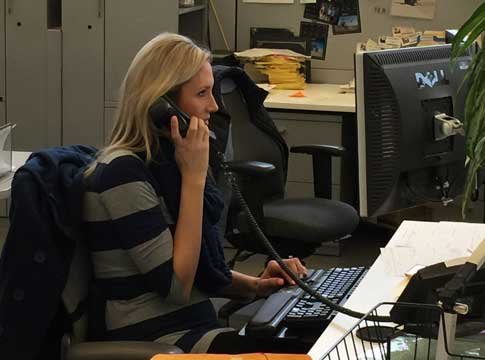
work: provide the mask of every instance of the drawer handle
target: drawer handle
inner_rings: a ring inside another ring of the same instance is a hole
[[[98,0],[98,18],[102,18],[104,5],[104,0]]]
[[[13,0],[7,0],[7,14],[10,15],[13,13]]]

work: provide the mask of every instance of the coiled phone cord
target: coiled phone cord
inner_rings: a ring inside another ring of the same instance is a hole
[[[391,318],[387,316],[367,315],[341,306],[334,303],[314,290],[301,280],[286,264],[274,248],[261,229],[249,208],[240,190],[235,177],[226,162],[224,154],[218,151],[218,155],[222,169],[226,178],[229,182],[235,194],[237,199],[245,214],[250,225],[255,232],[261,243],[267,251],[270,256],[275,259],[280,266],[299,287],[308,294],[329,307],[334,310],[352,317],[360,319],[366,317],[367,320],[377,322],[392,322]]]

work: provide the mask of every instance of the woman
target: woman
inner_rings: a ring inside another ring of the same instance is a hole
[[[245,298],[268,295],[287,283],[294,283],[272,260],[259,278],[228,270],[224,262],[221,243],[216,227],[223,205],[220,194],[208,176],[209,132],[208,127],[210,114],[219,110],[212,94],[213,79],[210,61],[210,53],[198,47],[190,39],[175,34],[163,33],[148,42],[135,57],[122,84],[119,109],[109,145],[99,154],[97,160],[86,172],[87,186],[84,212],[99,299],[100,325],[106,331],[96,336],[109,340],[149,340],[175,344],[187,352],[245,352],[252,349],[262,351],[261,344],[252,343],[253,349],[231,329],[219,327],[209,296],[221,296]],[[169,95],[183,112],[191,116],[186,136],[182,137],[179,131],[179,119],[173,115],[169,127],[157,125],[156,119],[150,119],[149,108],[163,95]],[[306,268],[295,258],[286,260],[287,264],[299,274],[305,274]],[[224,347],[230,342],[231,349]]]

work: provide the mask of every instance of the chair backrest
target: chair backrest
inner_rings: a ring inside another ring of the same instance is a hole
[[[285,184],[286,178],[283,155],[279,147],[274,138],[270,135],[262,130],[250,120],[250,114],[243,94],[234,81],[230,78],[224,78],[221,82],[221,91],[225,109],[229,113],[231,120],[231,140],[228,144],[232,142],[233,152],[233,160],[248,160],[265,162],[273,164],[276,168],[275,172],[265,178],[258,190],[259,196],[265,199],[283,198],[285,191]]]

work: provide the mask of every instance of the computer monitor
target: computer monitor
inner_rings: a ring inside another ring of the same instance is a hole
[[[459,58],[453,67],[450,62],[451,45],[404,48],[356,53],[355,63],[359,174],[359,204],[361,217],[377,216],[432,201],[441,201],[445,204],[462,191],[465,175],[465,141],[460,129],[456,129],[453,124],[458,124],[451,117],[463,120],[465,99],[467,91],[466,84],[460,89],[465,73],[472,61],[469,53]]]

